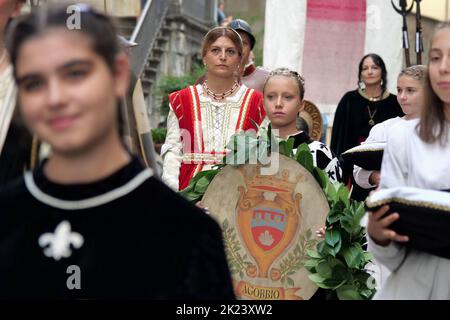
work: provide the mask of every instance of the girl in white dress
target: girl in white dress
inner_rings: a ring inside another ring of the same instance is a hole
[[[294,138],[294,153],[301,144],[307,143],[313,157],[314,166],[324,170],[331,182],[341,182],[342,172],[340,164],[338,160],[327,146],[319,141],[315,141],[305,132],[298,129],[297,122],[300,113],[304,108],[305,81],[302,76],[295,71],[285,68],[279,68],[272,71],[269,75],[263,88],[264,102],[264,106],[267,116],[276,135],[281,139]]]
[[[406,116],[392,118],[374,126],[371,130],[367,139],[364,143],[386,142],[389,131],[396,125],[401,122],[418,118],[420,115],[421,108],[425,102],[426,94],[425,95],[428,78],[428,74],[427,67],[423,65],[414,65],[401,71],[398,77],[397,84],[397,100]],[[355,165],[353,172],[356,183],[361,187],[365,189],[369,189],[377,187],[380,181],[380,171],[374,170],[366,170]]]
[[[450,127],[450,23],[446,22],[438,25],[432,38],[428,66],[431,89],[429,98],[422,111],[420,120],[406,121],[393,128],[389,136],[382,163],[380,189],[406,186],[434,190],[450,190]],[[392,223],[400,218],[399,214],[394,212],[385,217],[382,216],[389,210],[389,206],[385,206],[374,212],[369,212],[368,229],[369,250],[374,254],[375,258],[390,270],[391,274],[375,297],[375,299],[450,299],[450,260],[417,250],[407,250],[403,244],[409,241],[408,235],[398,234],[389,228]]]

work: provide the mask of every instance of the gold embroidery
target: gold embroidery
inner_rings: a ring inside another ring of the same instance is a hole
[[[419,201],[409,200],[397,197],[391,197],[393,198],[389,198],[376,201],[372,202],[369,198],[366,202],[367,207],[371,209],[385,204],[394,202],[406,205],[416,206],[420,206],[420,207],[438,210],[444,211],[450,213],[450,206],[436,204],[428,201]]]

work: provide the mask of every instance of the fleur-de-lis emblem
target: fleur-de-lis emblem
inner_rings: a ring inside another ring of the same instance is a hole
[[[71,224],[67,221],[62,221],[56,228],[54,233],[46,233],[41,235],[38,240],[39,244],[44,250],[44,254],[48,257],[52,257],[57,261],[63,258],[67,258],[71,256],[72,252],[71,245],[72,245],[74,249],[79,249],[83,245],[84,241],[83,236],[76,232],[71,232]]]

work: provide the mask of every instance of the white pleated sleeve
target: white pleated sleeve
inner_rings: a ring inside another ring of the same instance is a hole
[[[167,133],[165,142],[161,148],[161,156],[163,159],[163,166],[162,181],[166,183],[169,187],[176,191],[180,190],[179,189],[179,178],[180,170],[182,159],[182,147],[180,131],[178,120],[170,104],[170,109],[167,121]]]

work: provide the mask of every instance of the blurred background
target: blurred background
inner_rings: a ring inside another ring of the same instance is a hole
[[[156,146],[165,140],[165,123],[168,110],[167,94],[191,84],[203,73],[200,49],[204,34],[211,28],[237,18],[246,20],[251,26],[257,41],[253,52],[256,65],[270,69],[283,66],[295,69],[306,77],[306,98],[318,106],[324,119],[325,133],[330,133],[336,106],[341,96],[347,91],[356,88],[355,69],[361,55],[375,46],[381,53],[387,63],[390,74],[390,91],[395,93],[396,74],[405,66],[401,38],[401,16],[393,10],[390,0],[287,0],[83,0],[87,3],[116,17],[122,35],[139,44],[132,49],[131,59],[133,74],[142,81],[147,111]],[[421,0],[421,8],[424,51],[427,52],[432,31],[437,23],[448,19],[450,15],[449,0]],[[366,17],[362,23],[336,31],[335,20],[327,19],[332,11],[353,10],[349,4],[355,8],[355,15],[360,14]],[[416,28],[416,5],[407,16],[408,29],[412,61],[415,61],[414,45]],[[366,40],[359,50],[352,42],[346,46],[355,46],[353,56],[342,53],[342,41],[352,41],[365,33]],[[381,40],[369,46],[368,34],[377,36],[377,31]],[[28,8],[42,4],[47,0],[28,0]],[[337,44],[330,43],[330,39],[339,38],[339,33],[350,33],[336,40]],[[314,21],[308,13],[314,9],[314,17],[320,23],[315,26]],[[318,38],[327,32],[326,44]],[[428,57],[423,53],[423,64],[428,63]],[[413,5],[413,0],[407,0],[407,6]],[[399,0],[392,1],[399,7]],[[336,82],[331,80],[340,77]]]

